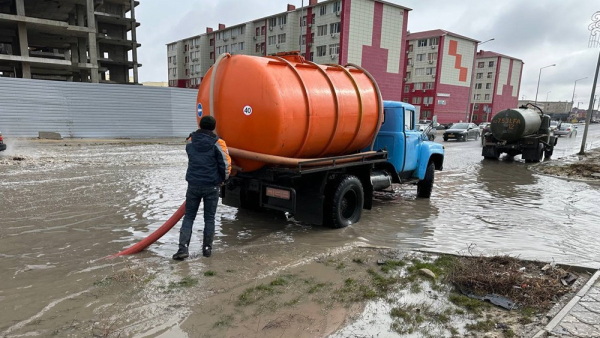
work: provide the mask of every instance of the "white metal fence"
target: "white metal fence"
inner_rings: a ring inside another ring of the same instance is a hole
[[[99,84],[47,81],[0,77],[0,130],[5,136],[36,137],[39,131],[59,132],[64,137],[88,137],[101,138],[124,137],[138,138],[153,137],[175,137],[186,136],[196,128],[196,102],[197,90],[187,89],[109,84]]]

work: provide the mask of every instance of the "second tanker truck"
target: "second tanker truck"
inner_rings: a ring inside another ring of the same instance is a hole
[[[554,148],[557,143],[557,137],[553,135],[550,125],[550,116],[544,114],[540,108],[532,104],[528,104],[517,109],[507,109],[500,112],[494,116],[491,123],[484,132],[482,144],[483,144],[482,155],[487,159],[497,159],[504,153],[512,157],[519,155],[527,162],[539,162],[544,158],[548,159],[552,156]]]
[[[442,170],[444,155],[443,145],[427,141],[427,136],[415,128],[418,117],[414,106],[401,102],[383,101],[377,83],[367,71],[356,65],[319,65],[306,60],[296,53],[283,53],[266,57],[222,54],[204,77],[198,92],[198,119],[205,115],[213,115],[217,121],[217,134],[227,142],[235,170],[226,185],[222,187],[221,194],[225,205],[244,208],[279,210],[293,215],[296,220],[313,224],[325,224],[335,228],[341,228],[360,221],[362,209],[372,209],[374,192],[389,189],[395,183],[417,183],[417,197],[429,198],[434,180],[434,170]]]

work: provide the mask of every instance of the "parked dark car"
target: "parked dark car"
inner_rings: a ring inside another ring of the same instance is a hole
[[[480,129],[473,123],[456,123],[451,126],[444,132],[443,137],[444,141],[448,141],[450,139],[454,139],[458,141],[467,141],[468,139],[472,139],[477,140],[480,135]]]
[[[422,124],[418,123],[420,124],[415,124],[415,129],[420,131],[426,133],[427,136],[429,141],[434,141],[435,138],[437,134],[437,130],[434,128],[430,128],[430,124]]]
[[[0,133],[0,151],[2,151],[6,150],[7,146],[4,142],[1,131]]]

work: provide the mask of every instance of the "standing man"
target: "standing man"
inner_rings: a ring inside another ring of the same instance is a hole
[[[182,260],[190,256],[188,249],[191,238],[193,224],[202,198],[204,202],[204,225],[202,253],[204,257],[210,257],[215,229],[215,217],[219,196],[220,185],[227,180],[231,171],[231,159],[228,153],[226,143],[215,134],[216,120],[211,116],[203,116],[200,121],[200,129],[191,134],[191,141],[185,146],[189,161],[186,176],[188,184],[186,195],[186,206],[184,219],[180,230],[179,249],[173,256],[173,260]]]

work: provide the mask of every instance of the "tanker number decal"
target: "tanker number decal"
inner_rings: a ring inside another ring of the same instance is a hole
[[[251,106],[245,106],[243,109],[243,113],[247,116],[251,115],[253,111]]]
[[[510,118],[504,117],[506,118],[498,118],[493,120],[492,123],[497,124],[501,123],[502,124],[507,124],[508,129],[514,129],[517,124],[521,124],[521,120],[516,118]]]
[[[198,103],[197,110],[198,117],[201,117],[203,112],[202,105],[201,103]]]

